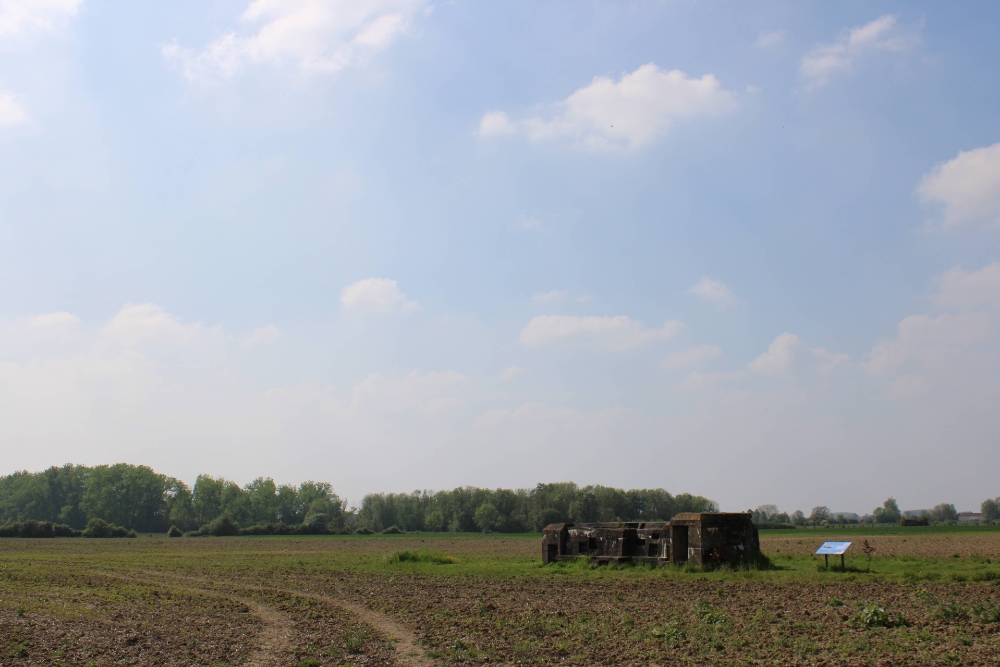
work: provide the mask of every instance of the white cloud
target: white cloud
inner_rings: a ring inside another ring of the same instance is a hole
[[[806,88],[813,88],[823,85],[834,75],[851,71],[856,61],[865,54],[880,51],[900,52],[908,50],[920,44],[920,37],[916,30],[897,27],[898,16],[884,15],[867,24],[853,27],[846,31],[834,43],[817,45],[803,56],[800,66],[800,73],[806,80]]]
[[[776,337],[767,350],[748,365],[748,370],[765,375],[792,375],[811,370],[826,374],[830,372],[839,364],[847,360],[847,355],[830,353],[822,348],[811,348],[797,336],[786,332]]]
[[[508,381],[524,373],[524,369],[520,367],[515,365],[511,365],[505,369],[499,374],[499,378],[503,381]]]
[[[865,371],[872,375],[883,375],[900,372],[914,364],[921,370],[929,368],[944,369],[968,348],[985,340],[991,329],[991,321],[988,315],[981,313],[961,313],[954,315],[947,314],[936,317],[925,315],[915,315],[904,318],[897,326],[897,338],[879,343],[872,348],[870,361],[864,364]]]
[[[918,192],[923,202],[935,203],[943,205],[945,226],[979,222],[992,225],[1000,225],[1000,142],[989,146],[961,152],[954,158],[936,167],[923,178],[918,188]]]
[[[932,302],[939,307],[960,310],[971,310],[988,308],[1000,310],[1000,262],[994,262],[977,271],[969,272],[957,266],[950,269],[937,279],[938,289],[931,297]]]
[[[618,351],[635,348],[656,340],[668,339],[675,335],[683,325],[676,321],[666,321],[661,329],[649,329],[642,323],[625,316],[604,317],[596,316],[578,316],[548,315],[534,317],[520,333],[519,339],[523,344],[534,347],[564,342],[575,341],[587,342],[600,348]]]
[[[543,293],[536,293],[531,297],[533,302],[541,304],[545,304],[562,301],[568,297],[568,292],[561,290],[555,290]]]
[[[671,356],[665,363],[666,368],[671,369],[677,369],[696,365],[702,362],[719,356],[722,352],[721,348],[715,345],[702,345],[693,347]]]
[[[766,47],[778,44],[784,41],[785,31],[781,30],[765,32],[760,32],[755,42],[756,45],[760,47]]]
[[[200,323],[184,324],[178,318],[152,303],[145,304],[126,304],[102,330],[104,334],[124,341],[137,342],[148,341],[152,342],[185,344],[199,341],[209,337],[221,335],[220,327],[207,328]]]
[[[663,71],[650,62],[623,76],[617,82],[609,77],[597,77],[588,85],[576,91],[565,100],[554,105],[549,118],[533,117],[518,121],[511,120],[503,111],[491,111],[482,117],[478,131],[482,137],[498,137],[522,134],[530,141],[562,141],[591,151],[623,151],[641,149],[668,132],[675,121],[702,115],[719,115],[736,108],[735,93],[723,89],[713,74],[707,74],[700,78],[690,78],[680,70]]]
[[[31,32],[56,30],[64,25],[67,20],[73,17],[78,13],[82,0],[0,0],[0,37],[17,37]]]
[[[244,347],[252,347],[258,345],[269,345],[275,343],[281,336],[281,332],[279,328],[273,324],[269,324],[255,330],[243,340]]]
[[[389,313],[394,312],[407,312],[416,309],[419,305],[417,301],[409,300],[399,288],[395,280],[380,278],[370,278],[355,282],[341,290],[341,302],[344,308],[369,312]]]
[[[703,277],[697,284],[690,288],[689,293],[698,296],[708,303],[722,309],[735,305],[738,300],[728,287],[720,281],[713,280],[707,277]]]
[[[8,127],[20,124],[25,121],[28,117],[24,110],[18,103],[14,96],[8,93],[0,93],[0,127]]]
[[[240,18],[250,34],[241,34],[234,31],[226,33],[199,51],[179,46],[175,43],[164,46],[162,52],[167,59],[176,62],[184,76],[190,80],[209,80],[219,77],[233,77],[253,65],[289,65],[306,72],[338,72],[349,66],[361,64],[369,57],[383,50],[408,30],[413,20],[426,4],[423,0],[253,0]]]

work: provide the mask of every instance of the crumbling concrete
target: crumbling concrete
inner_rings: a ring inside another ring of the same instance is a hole
[[[759,550],[758,533],[749,513],[680,513],[669,522],[573,523],[550,524],[543,529],[542,563],[585,558],[598,563],[649,562],[658,565],[670,563],[695,565],[728,563],[733,564],[750,560]]]

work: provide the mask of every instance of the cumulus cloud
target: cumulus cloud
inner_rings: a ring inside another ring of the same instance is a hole
[[[666,368],[671,369],[678,369],[693,366],[705,361],[719,356],[722,352],[721,348],[715,345],[702,345],[693,347],[671,356],[665,363]]]
[[[221,327],[206,327],[200,323],[187,324],[157,305],[150,303],[143,304],[126,304],[101,330],[105,335],[119,339],[134,342],[148,341],[153,342],[182,344],[195,342],[205,338],[221,335]]]
[[[914,29],[897,26],[898,17],[893,15],[884,15],[867,24],[850,28],[846,31],[833,43],[817,45],[803,56],[800,66],[800,73],[805,80],[807,89],[821,86],[830,80],[835,75],[852,71],[857,61],[865,55],[878,51],[899,52],[910,50],[921,43],[920,34]]]
[[[977,271],[967,272],[959,266],[950,269],[937,279],[937,291],[931,295],[932,302],[939,307],[960,310],[971,310],[987,308],[1000,310],[1000,263],[994,262]]]
[[[663,340],[673,337],[683,326],[679,321],[666,321],[662,328],[650,329],[641,322],[625,316],[604,317],[598,316],[580,316],[548,315],[534,317],[520,333],[519,339],[523,344],[532,347],[575,341],[587,343],[608,350],[621,351],[638,347],[656,340]]]
[[[703,277],[697,284],[690,288],[689,293],[698,296],[708,303],[722,309],[730,307],[736,304],[738,300],[728,287],[720,281],[713,280],[707,277]]]
[[[185,78],[201,81],[235,76],[254,65],[289,65],[301,71],[332,73],[363,62],[371,56],[385,49],[407,31],[415,17],[426,6],[424,0],[253,0],[240,17],[246,34],[234,31],[224,34],[200,50],[183,47],[175,43],[164,46],[162,52],[165,58],[177,64]]]
[[[417,301],[408,299],[406,295],[400,290],[395,280],[380,278],[370,278],[355,282],[341,290],[341,303],[345,309],[367,312],[389,313],[394,312],[407,312],[416,309],[419,305]]]
[[[942,369],[966,349],[985,340],[991,329],[991,320],[985,313],[970,313],[946,314],[935,317],[924,315],[915,315],[904,318],[897,326],[897,338],[880,342],[872,348],[870,360],[864,366],[866,372],[872,375],[884,375],[901,372],[909,368],[935,368]]]
[[[0,93],[0,127],[8,127],[20,124],[27,120],[28,116],[12,94],[6,93]]]
[[[827,375],[839,364],[848,360],[848,355],[831,353],[822,348],[811,348],[796,335],[785,332],[776,337],[767,350],[748,365],[748,370],[765,375],[792,375],[809,370],[814,370]]]
[[[35,32],[50,31],[58,29],[78,13],[82,0],[0,0],[0,37],[16,37]]]
[[[918,188],[919,196],[923,202],[939,204],[943,207],[945,226],[954,226],[966,223],[981,223],[1000,226],[1000,142],[989,146],[961,152],[954,158],[936,167],[928,174],[924,176]]]
[[[588,85],[576,91],[563,101],[553,105],[547,117],[532,117],[522,120],[513,120],[503,111],[490,111],[481,118],[478,130],[481,137],[498,137],[522,135],[532,142],[547,141],[565,142],[586,150],[597,151],[628,151],[643,148],[667,133],[676,121],[703,115],[721,115],[736,107],[736,94],[724,89],[714,75],[708,73],[700,78],[691,78],[679,70],[665,71],[650,63],[622,76],[617,82],[610,77],[598,76]]]
[[[253,347],[259,345],[269,345],[278,341],[281,336],[281,332],[279,328],[273,324],[269,324],[253,331],[243,341],[244,347]]]

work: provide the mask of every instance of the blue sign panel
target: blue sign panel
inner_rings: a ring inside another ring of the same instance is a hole
[[[826,542],[814,553],[817,555],[841,555],[845,553],[852,543],[850,542]]]

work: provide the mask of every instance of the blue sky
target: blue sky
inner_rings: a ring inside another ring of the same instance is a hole
[[[985,2],[956,12],[936,3],[434,3],[421,0],[254,0],[145,4],[75,0],[0,0],[0,281],[0,440],[4,472],[67,463],[142,462],[191,482],[201,471],[245,482],[264,474],[284,483],[323,478],[356,503],[365,492],[477,485],[515,487],[560,480],[704,493],[733,510],[774,502],[787,511],[819,505],[864,513],[892,494],[908,509],[949,501],[967,510],[996,494],[1000,340],[1000,144],[997,9]]]

